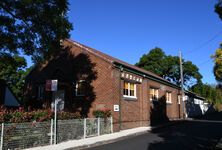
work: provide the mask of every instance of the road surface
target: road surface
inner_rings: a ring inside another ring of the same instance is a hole
[[[166,127],[156,129],[148,133],[122,140],[116,142],[96,147],[89,148],[86,150],[169,150],[187,150],[210,149],[214,149],[219,139],[222,138],[222,113],[218,113],[196,120],[179,122],[173,125]]]

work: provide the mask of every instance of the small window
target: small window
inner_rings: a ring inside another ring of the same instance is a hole
[[[136,84],[128,82],[126,82],[124,81],[123,96],[126,97],[136,98]]]
[[[181,99],[181,95],[178,95],[177,103],[180,104]]]
[[[158,89],[152,88],[150,88],[150,94],[149,92],[150,96],[150,100],[152,101],[153,100],[158,100]]]
[[[166,92],[166,102],[168,103],[172,103],[172,100],[171,97],[172,99],[171,94],[172,96],[171,92]]]
[[[42,100],[44,96],[44,85],[38,85],[37,90],[37,99]]]
[[[86,81],[84,80],[79,80],[76,84],[76,96],[85,96],[86,92]]]

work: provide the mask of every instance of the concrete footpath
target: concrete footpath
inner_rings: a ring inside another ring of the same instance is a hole
[[[136,128],[125,130],[118,132],[113,133],[111,134],[107,134],[99,136],[87,138],[86,139],[72,140],[64,142],[54,145],[43,146],[31,148],[28,149],[30,150],[56,150],[73,149],[80,149],[89,147],[94,146],[105,144],[117,141],[118,140],[126,138],[129,136],[134,136],[145,133],[151,131],[151,127],[139,127],[137,128]]]

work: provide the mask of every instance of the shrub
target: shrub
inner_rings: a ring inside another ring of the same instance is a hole
[[[0,123],[13,123],[30,122],[35,121],[40,122],[49,120],[53,118],[54,116],[54,112],[51,111],[51,109],[38,110],[34,110],[32,111],[26,112],[22,109],[13,110],[7,109],[4,107],[0,106]],[[75,119],[80,118],[80,114],[79,113],[65,112],[61,111],[63,112],[58,112],[57,117],[58,115],[58,119],[62,120],[69,119]]]
[[[111,110],[109,109],[98,109],[100,110],[95,110],[93,111],[93,115],[97,118],[106,118],[111,116]]]

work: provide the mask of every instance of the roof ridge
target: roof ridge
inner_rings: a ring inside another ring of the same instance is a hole
[[[88,51],[89,52],[90,52],[99,57],[105,60],[106,61],[111,62],[109,63],[113,63],[113,61],[98,54],[93,51],[95,51],[99,53],[103,53],[95,49],[89,47],[85,45],[78,42],[74,41],[70,39],[65,39],[68,41],[80,47],[81,48],[82,48]]]

